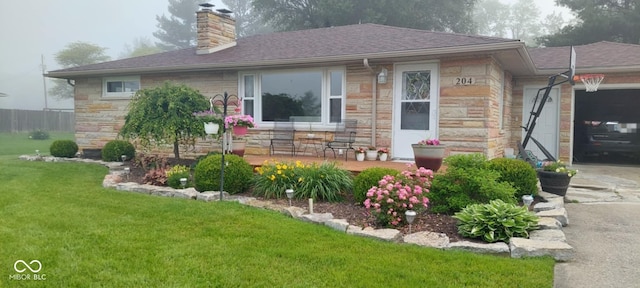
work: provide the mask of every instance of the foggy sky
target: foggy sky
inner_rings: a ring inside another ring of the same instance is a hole
[[[53,56],[68,44],[77,41],[87,42],[107,48],[106,52],[114,61],[127,44],[131,45],[135,38],[146,37],[155,43],[157,39],[151,34],[157,30],[155,16],[163,14],[169,16],[167,10],[168,0],[0,0],[0,93],[6,93],[10,97],[0,97],[0,108],[38,110],[43,109],[45,104],[41,60],[42,54],[47,71],[60,69]],[[48,108],[73,108],[73,100],[57,101],[52,97],[48,97]],[[553,0],[535,0],[543,16],[554,11]],[[218,8],[227,7],[219,0],[209,0]],[[53,84],[47,81],[47,89],[51,88]],[[508,3],[516,0],[501,0]]]

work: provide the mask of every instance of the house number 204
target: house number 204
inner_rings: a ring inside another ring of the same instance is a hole
[[[475,79],[472,77],[457,77],[455,81],[455,85],[468,85],[475,84]]]

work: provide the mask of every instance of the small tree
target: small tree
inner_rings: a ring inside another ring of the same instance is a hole
[[[120,135],[126,138],[138,138],[143,145],[150,145],[152,141],[156,143],[173,143],[173,151],[176,158],[180,158],[179,151],[179,143],[183,141],[193,143],[196,137],[205,135],[202,122],[197,120],[193,114],[194,112],[209,109],[209,102],[198,91],[183,84],[177,85],[166,82],[161,87],[138,90],[129,106],[129,111],[125,118],[125,123],[120,131]]]

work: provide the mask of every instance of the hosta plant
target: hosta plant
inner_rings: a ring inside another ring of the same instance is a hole
[[[500,241],[508,243],[511,237],[529,237],[529,231],[537,229],[538,217],[528,211],[526,207],[517,206],[514,204],[506,203],[501,200],[494,200],[487,204],[473,204],[466,207],[460,212],[456,213],[453,217],[458,219],[458,231],[462,236],[470,238],[478,238],[490,243]]]

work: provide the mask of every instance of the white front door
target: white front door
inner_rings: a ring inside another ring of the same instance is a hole
[[[532,137],[536,139],[547,150],[557,159],[558,155],[559,135],[559,119],[560,101],[558,88],[552,88],[549,95],[547,102],[544,106],[542,111],[533,130]],[[523,108],[522,127],[527,125],[534,101],[539,88],[525,88],[524,93],[524,103]],[[541,161],[547,158],[532,140],[529,141],[525,149],[532,151]],[[539,93],[538,105],[544,92],[544,90]],[[526,132],[523,128],[522,135],[522,141],[524,139]]]
[[[437,115],[439,88],[438,81],[438,65],[435,63],[427,63],[423,64],[404,64],[395,66],[393,96],[394,94],[393,107],[393,131],[392,154],[395,159],[413,159],[413,153],[411,145],[423,139],[430,138],[437,138]]]

